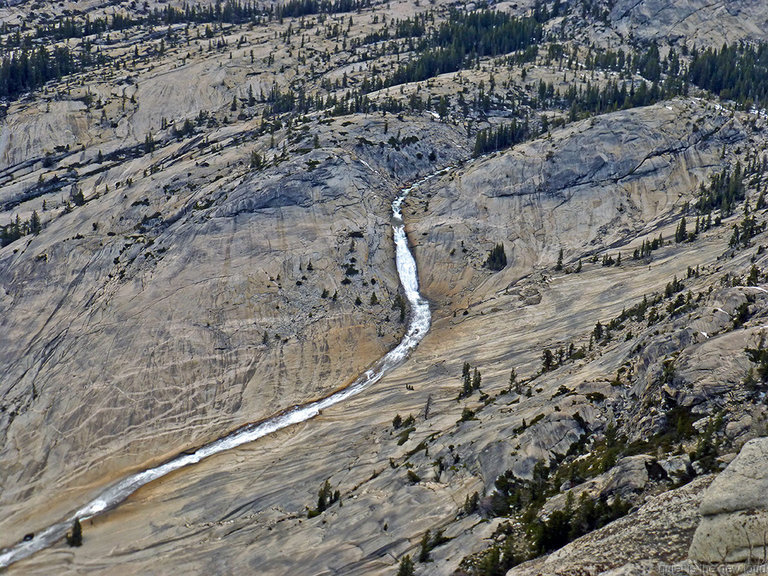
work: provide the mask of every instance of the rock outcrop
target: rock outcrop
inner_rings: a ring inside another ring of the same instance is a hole
[[[765,563],[768,556],[768,437],[747,441],[736,458],[718,475],[704,494],[700,506],[701,522],[695,532],[689,553],[691,560],[708,563]]]
[[[613,3],[608,17],[611,23],[611,29],[625,39],[657,40],[719,49],[725,43],[731,43],[747,39],[768,39],[768,6],[760,0],[724,0],[712,2],[705,0],[619,0]]]
[[[675,571],[675,567],[686,562],[687,546],[699,521],[698,506],[704,492],[712,480],[712,476],[706,476],[697,479],[682,488],[661,494],[650,499],[637,510],[603,528],[576,540],[550,555],[521,565],[510,570],[506,576],[574,576],[578,575],[603,576],[659,575],[667,573],[684,574],[689,573],[682,570]]]
[[[440,303],[453,298],[453,308],[466,307],[468,300],[458,301],[455,296],[472,286],[474,299],[512,288],[515,281],[535,268],[554,265],[562,248],[565,264],[573,264],[592,253],[648,233],[691,199],[724,146],[743,142],[747,136],[741,122],[697,99],[680,99],[665,104],[613,113],[574,124],[512,150],[477,160],[461,174],[440,183],[428,200],[428,214],[415,210],[411,220],[417,243],[415,255],[420,260],[425,293]],[[481,267],[489,251],[497,242],[503,242],[509,265],[499,274],[488,277]],[[485,282],[481,288],[475,286],[482,278]]]

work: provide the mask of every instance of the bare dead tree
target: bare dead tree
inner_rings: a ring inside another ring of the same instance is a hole
[[[430,394],[427,399],[424,410],[424,418],[425,420],[429,418],[430,411],[432,400],[432,395]]]

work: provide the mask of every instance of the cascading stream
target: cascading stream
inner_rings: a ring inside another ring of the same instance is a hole
[[[389,371],[402,363],[428,332],[431,319],[429,304],[419,293],[417,268],[414,258],[409,248],[402,218],[402,203],[412,190],[428,180],[445,173],[451,169],[447,168],[434,173],[403,189],[392,204],[392,224],[396,255],[396,265],[401,284],[411,308],[408,330],[398,345],[384,356],[349,386],[325,398],[289,409],[278,415],[256,424],[247,425],[224,437],[202,447],[193,453],[180,455],[162,465],[133,474],[106,489],[93,500],[73,513],[70,517],[45,529],[30,540],[21,542],[0,552],[0,568],[5,567],[50,546],[63,538],[76,519],[85,520],[115,508],[141,487],[176,470],[197,463],[207,457],[254,441],[279,430],[315,417],[323,410],[358,394],[377,382]]]

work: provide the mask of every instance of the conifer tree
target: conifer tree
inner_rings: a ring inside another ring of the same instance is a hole
[[[38,234],[41,230],[41,222],[38,214],[36,210],[34,210],[30,219],[29,229],[31,234]]]
[[[80,522],[77,517],[73,522],[72,529],[66,535],[66,540],[68,545],[72,547],[78,547],[82,546],[82,527]]]
[[[410,555],[406,555],[401,561],[398,569],[397,576],[414,576],[414,566],[413,562],[410,557]]]
[[[684,216],[683,216],[680,221],[675,233],[675,242],[679,243],[685,241],[687,238],[686,224],[686,220]]]
[[[483,266],[485,266],[494,271],[501,271],[507,264],[507,260],[503,244],[499,243],[490,252]]]
[[[472,379],[472,388],[473,390],[477,390],[480,388],[481,384],[481,375],[478,369],[476,368],[475,367],[474,372]]]

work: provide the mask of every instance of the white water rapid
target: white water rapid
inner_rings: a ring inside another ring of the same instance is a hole
[[[317,416],[320,411],[358,394],[380,380],[389,371],[402,363],[429,331],[431,316],[428,303],[419,293],[416,263],[409,249],[401,211],[402,203],[412,190],[433,177],[446,173],[450,169],[442,169],[401,190],[392,204],[392,224],[396,255],[396,265],[400,280],[411,309],[408,329],[401,342],[348,387],[322,399],[303,405],[296,406],[262,422],[245,426],[224,437],[202,447],[193,453],[179,455],[166,463],[134,474],[107,488],[93,500],[73,513],[70,517],[19,543],[0,552],[0,568],[6,567],[47,547],[63,538],[76,519],[85,520],[116,507],[141,487],[176,470],[196,463],[212,455],[249,443],[274,432]]]

